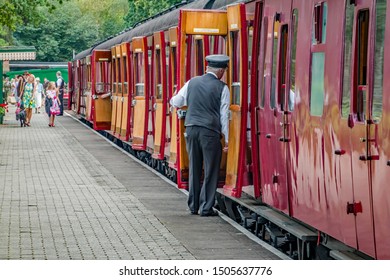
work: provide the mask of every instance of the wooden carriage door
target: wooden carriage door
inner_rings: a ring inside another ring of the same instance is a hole
[[[112,87],[111,85],[112,95],[111,101],[112,103],[111,126],[110,130],[112,134],[115,134],[115,130],[117,117],[117,101],[118,97],[117,90],[117,61],[116,50],[115,46],[111,48],[112,63],[111,70],[111,81]]]
[[[204,44],[210,42],[210,36],[227,36],[227,16],[226,11],[198,10],[183,10],[180,11],[179,24],[179,46],[178,44],[179,58],[178,63],[180,71],[178,73],[178,90],[194,75],[199,75],[204,74],[205,66],[204,62],[205,50],[209,50],[209,46]],[[181,116],[178,123],[178,136],[179,140],[178,145],[178,167],[177,182],[179,188],[187,188],[188,182],[189,163],[184,136],[184,112]],[[220,179],[225,177],[225,165],[226,161],[222,156]],[[207,40],[203,40],[204,35],[208,36]],[[195,63],[191,58],[196,58]],[[180,111],[185,112],[185,110]]]
[[[91,82],[92,75],[91,68],[92,62],[91,60],[92,56],[90,55],[85,58],[86,62],[85,74],[84,79],[85,77],[85,86],[83,94],[84,105],[85,111],[85,119],[89,121],[93,121],[91,112],[92,108],[92,91],[91,93],[92,87],[92,80]]]
[[[249,82],[248,71],[248,33],[245,4],[241,3],[233,6],[228,6],[227,10],[228,26],[228,42],[230,58],[230,63],[228,71],[230,78],[230,84],[229,86],[231,94],[229,117],[229,141],[226,173],[225,190],[230,192],[232,196],[240,197],[242,189],[244,170],[246,166],[245,160],[246,144],[247,146],[246,136],[248,104],[248,86]]]
[[[178,27],[173,28],[169,29],[169,90],[168,88],[169,99],[176,94],[177,90],[177,80],[178,54],[177,49],[178,41]],[[178,140],[177,135],[177,111],[175,107],[170,107],[170,130],[170,147],[168,159],[168,163],[171,170],[177,170],[177,144]],[[176,174],[171,174],[171,179],[177,182]],[[175,171],[172,172],[175,173]]]
[[[288,214],[289,213],[288,192],[288,186],[286,166],[287,162],[287,145],[289,145],[289,116],[286,91],[288,87],[287,64],[288,45],[291,13],[291,1],[285,1],[277,0],[271,2],[265,6],[260,38],[260,43],[258,73],[258,80],[257,129],[258,155],[260,166],[260,183],[262,196],[262,200],[266,203]]]
[[[153,157],[157,159],[164,159],[164,154],[166,138],[166,128],[167,96],[167,74],[166,59],[165,36],[164,31],[154,33],[154,66],[153,68],[154,72],[152,77],[154,78],[154,83],[153,83],[155,95],[153,107],[154,118],[155,120],[154,143],[154,152]]]
[[[120,136],[121,127],[122,123],[123,98],[123,58],[120,45],[116,45],[116,70],[117,78],[116,97],[117,95],[116,103],[117,101],[116,110],[116,116],[115,131],[115,135]]]
[[[133,129],[132,148],[136,150],[146,150],[146,145],[148,130],[148,125],[149,107],[149,89],[148,70],[149,72],[147,41],[147,37],[141,37],[139,38],[134,38],[131,45],[133,54],[133,63],[134,67],[133,74],[133,98],[132,102],[133,110]]]
[[[122,105],[121,122],[119,134],[121,140],[128,140],[128,131],[127,133],[128,128],[129,120],[128,122],[130,109],[129,102],[130,102],[129,97],[129,93],[130,65],[129,63],[130,59],[130,44],[127,42],[121,44],[120,48],[121,52],[121,64],[122,96],[121,100]]]
[[[110,71],[111,57],[111,52],[109,51],[97,50],[93,52],[92,59],[92,101],[93,127],[96,130],[109,130],[111,126],[111,102],[110,98],[100,98],[101,95],[107,94],[110,90],[109,75]]]

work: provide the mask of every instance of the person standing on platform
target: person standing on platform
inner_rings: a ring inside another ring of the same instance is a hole
[[[59,95],[58,88],[56,88],[56,84],[53,82],[49,82],[46,91],[45,110],[49,117],[49,127],[55,127],[54,120],[55,122],[55,116],[59,114],[60,112],[60,106],[61,104],[59,100]]]
[[[44,85],[40,82],[40,78],[38,76],[36,79],[36,89],[35,100],[36,104],[35,113],[40,113],[40,109],[42,105],[43,86]]]
[[[59,116],[62,116],[63,114],[63,101],[64,89],[65,83],[64,79],[63,79],[60,71],[57,71],[56,75],[57,77],[56,86],[58,90],[59,94],[60,112]]]
[[[16,86],[14,95],[17,103],[20,101],[21,101],[24,89],[25,81],[24,76],[22,75],[18,75],[17,78],[16,82]]]
[[[26,111],[26,121],[25,125],[30,127],[30,123],[32,116],[32,109],[35,108],[35,97],[36,91],[35,80],[35,76],[31,74],[27,76],[27,81],[24,86],[23,95],[22,99],[23,105]]]
[[[220,80],[223,76],[228,65],[229,57],[225,55],[210,55],[205,58],[208,63],[206,74],[193,78],[184,85],[177,94],[170,99],[170,104],[177,108],[188,106],[185,118],[185,132],[186,146],[189,157],[189,191],[188,204],[191,214],[198,214],[198,210],[201,216],[214,216],[219,215],[213,209],[218,181],[222,151],[221,138],[224,134],[225,143],[224,152],[227,152],[228,144],[228,114],[230,102],[230,93],[226,84]],[[203,186],[200,185],[202,173],[202,165],[204,168],[204,177]]]

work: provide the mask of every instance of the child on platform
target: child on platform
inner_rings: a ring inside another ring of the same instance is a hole
[[[56,86],[54,82],[50,82],[48,85],[46,92],[45,109],[45,110],[49,117],[49,127],[55,127],[54,123],[55,117],[56,115],[60,114],[60,102],[58,96],[58,89],[56,89]]]

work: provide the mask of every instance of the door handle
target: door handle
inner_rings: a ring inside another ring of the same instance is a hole
[[[334,153],[337,155],[344,155],[345,154],[345,150],[339,149],[337,151],[336,149]]]
[[[379,160],[379,155],[371,155],[367,156],[363,155],[360,155],[359,158],[359,160],[364,161]],[[389,161],[388,164],[389,166]]]
[[[290,139],[288,138],[280,137],[279,140],[280,142],[284,142],[285,143],[290,142]]]
[[[390,166],[390,159],[388,162],[387,160],[387,165]]]
[[[268,139],[272,138],[271,137],[271,134],[267,134],[264,136]]]

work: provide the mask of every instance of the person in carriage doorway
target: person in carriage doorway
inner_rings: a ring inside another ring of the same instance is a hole
[[[177,94],[170,100],[170,104],[177,108],[188,106],[185,118],[185,124],[186,130],[184,134],[186,141],[186,146],[189,157],[189,190],[188,205],[192,214],[198,214],[198,210],[201,216],[218,216],[217,212],[212,209],[215,203],[215,197],[218,181],[222,152],[221,138],[223,133],[225,137],[225,146],[222,150],[227,153],[228,143],[228,113],[230,102],[230,93],[228,87],[224,82],[220,81],[224,74],[228,65],[229,57],[225,55],[210,55],[205,58],[208,64],[206,70],[206,74],[193,78],[184,85]],[[203,185],[201,186],[202,165],[204,168],[204,178]]]
[[[63,114],[63,99],[65,83],[64,79],[63,79],[60,71],[57,71],[56,76],[57,76],[56,87],[58,90],[59,94],[60,112],[59,116],[62,116]]]

